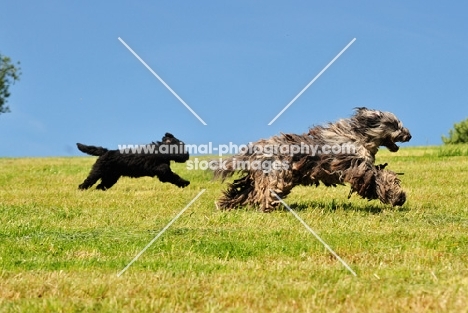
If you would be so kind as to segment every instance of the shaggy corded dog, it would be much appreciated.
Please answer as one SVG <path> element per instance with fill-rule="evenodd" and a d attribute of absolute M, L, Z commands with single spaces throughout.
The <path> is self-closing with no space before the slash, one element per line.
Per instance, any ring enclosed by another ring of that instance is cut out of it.
<path fill-rule="evenodd" d="M 102 190 L 110 189 L 118 180 L 122 176 L 126 176 L 136 178 L 146 176 L 152 177 L 157 176 L 161 182 L 168 182 L 180 187 L 186 187 L 191 183 L 185 180 L 180 177 L 170 169 L 170 161 L 174 161 L 180 163 L 186 162 L 189 158 L 189 154 L 185 151 L 185 147 L 184 143 L 176 138 L 171 133 L 166 133 L 161 142 L 152 143 L 144 146 L 139 146 L 140 154 L 136 151 L 131 151 L 109 150 L 101 147 L 89 146 L 77 143 L 78 149 L 83 152 L 95 156 L 99 156 L 90 173 L 83 183 L 79 185 L 79 189 L 88 189 L 100 179 L 100 183 L 96 188 Z"/>
<path fill-rule="evenodd" d="M 308 133 L 302 135 L 290 134 L 282 134 L 250 144 L 244 151 L 217 164 L 218 168 L 215 172 L 215 177 L 223 179 L 237 173 L 241 173 L 242 177 L 229 184 L 227 189 L 216 204 L 222 209 L 231 209 L 244 205 L 260 206 L 260 209 L 266 212 L 273 210 L 280 203 L 272 193 L 271 189 L 282 198 L 286 197 L 295 185 L 318 185 L 322 183 L 327 186 L 349 183 L 351 187 L 350 195 L 354 192 L 367 199 L 378 199 L 383 203 L 395 206 L 404 204 L 407 196 L 400 186 L 400 181 L 395 173 L 384 169 L 386 165 L 375 165 L 375 156 L 380 146 L 384 146 L 393 152 L 399 151 L 396 142 L 408 142 L 412 136 L 393 113 L 356 107 L 356 112 L 351 118 L 338 120 L 337 122 L 311 128 Z"/>

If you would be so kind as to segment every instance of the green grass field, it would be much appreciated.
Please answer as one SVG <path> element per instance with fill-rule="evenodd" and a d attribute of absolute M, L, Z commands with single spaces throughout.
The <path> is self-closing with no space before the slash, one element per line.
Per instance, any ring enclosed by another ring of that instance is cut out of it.
<path fill-rule="evenodd" d="M 51 158 L 0 158 L 0 312 L 324 312 L 467 312 L 468 302 L 468 146 L 456 148 L 426 147 L 404 148 L 394 155 L 383 149 L 378 154 L 377 163 L 389 162 L 389 169 L 405 174 L 400 178 L 409 198 L 402 208 L 392 208 L 375 201 L 368 202 L 354 195 L 348 200 L 349 187 L 326 188 L 296 187 L 286 201 L 351 267 L 359 275 L 354 278 L 286 209 L 267 214 L 249 208 L 226 212 L 215 210 L 214 201 L 225 187 L 221 182 L 212 181 L 210 172 L 188 171 L 184 164 L 173 164 L 173 169 L 192 184 L 184 190 L 151 178 L 122 179 L 111 189 L 105 192 L 95 190 L 79 191 L 77 187 L 87 175 L 95 157 Z M 207 190 L 122 276 L 116 276 L 203 188 Z"/>

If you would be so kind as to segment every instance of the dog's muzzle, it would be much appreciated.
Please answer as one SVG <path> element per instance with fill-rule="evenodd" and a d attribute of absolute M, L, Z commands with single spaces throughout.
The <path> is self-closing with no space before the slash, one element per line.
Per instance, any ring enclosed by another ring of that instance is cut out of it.
<path fill-rule="evenodd" d="M 407 128 L 403 128 L 400 135 L 394 140 L 396 141 L 403 142 L 407 142 L 411 140 L 412 136 Z"/>
<path fill-rule="evenodd" d="M 395 138 L 387 137 L 385 141 L 384 139 L 383 145 L 387 147 L 391 152 L 396 152 L 399 150 L 399 146 L 395 144 L 397 143 L 395 142 L 409 142 L 412 137 L 408 129 L 404 128 L 403 128 L 400 133 Z"/>

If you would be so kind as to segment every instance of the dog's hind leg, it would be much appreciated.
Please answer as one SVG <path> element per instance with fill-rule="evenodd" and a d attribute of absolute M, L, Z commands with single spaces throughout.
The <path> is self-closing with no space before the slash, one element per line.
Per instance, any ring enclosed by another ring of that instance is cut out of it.
<path fill-rule="evenodd" d="M 92 186 L 101 178 L 103 173 L 102 166 L 102 157 L 100 157 L 93 166 L 88 176 L 83 182 L 83 183 L 79 185 L 79 189 L 83 190 L 88 189 Z"/>
<path fill-rule="evenodd" d="M 255 180 L 255 189 L 257 190 L 257 194 L 256 198 L 261 198 L 260 206 L 263 212 L 270 212 L 277 208 L 277 207 L 281 205 L 281 201 L 276 197 L 278 196 L 281 200 L 285 199 L 290 192 L 294 185 L 292 182 L 292 177 L 289 172 L 283 171 L 276 172 L 272 172 L 267 175 L 263 175 Z"/>
<path fill-rule="evenodd" d="M 179 176 L 171 170 L 169 165 L 165 164 L 159 165 L 155 175 L 162 182 L 168 182 L 182 188 L 187 186 L 191 183 L 190 182 L 185 180 Z"/>
<path fill-rule="evenodd" d="M 95 188 L 101 190 L 105 190 L 109 189 L 117 182 L 120 177 L 120 175 L 109 175 L 102 177 L 101 182 L 101 183 Z"/>
<path fill-rule="evenodd" d="M 82 190 L 88 189 L 89 188 L 93 185 L 100 179 L 100 175 L 92 171 L 89 175 L 83 182 L 84 183 L 80 184 L 78 188 Z"/>
<path fill-rule="evenodd" d="M 223 192 L 223 196 L 219 199 L 217 203 L 220 209 L 225 210 L 235 209 L 236 208 L 243 205 L 249 204 L 249 197 L 252 198 L 252 194 L 254 190 L 253 182 L 249 174 L 244 177 L 237 179 L 233 182 L 229 184 L 227 190 Z"/>

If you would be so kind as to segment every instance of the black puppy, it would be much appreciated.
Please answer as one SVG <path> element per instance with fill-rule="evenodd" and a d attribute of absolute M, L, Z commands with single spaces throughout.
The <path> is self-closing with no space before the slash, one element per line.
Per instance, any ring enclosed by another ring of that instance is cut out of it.
<path fill-rule="evenodd" d="M 89 146 L 77 143 L 78 149 L 83 152 L 95 156 L 99 156 L 90 173 L 83 183 L 79 185 L 79 189 L 88 189 L 100 179 L 100 183 L 96 188 L 102 190 L 110 189 L 118 180 L 122 176 L 126 176 L 136 178 L 146 176 L 152 177 L 157 176 L 161 182 L 168 182 L 180 187 L 186 187 L 191 183 L 185 180 L 180 177 L 170 169 L 170 160 L 180 163 L 185 163 L 189 158 L 189 153 L 185 151 L 185 147 L 184 143 L 176 138 L 171 133 L 166 133 L 161 142 L 152 143 L 148 145 L 134 147 L 124 150 L 109 150 L 102 147 Z"/>

